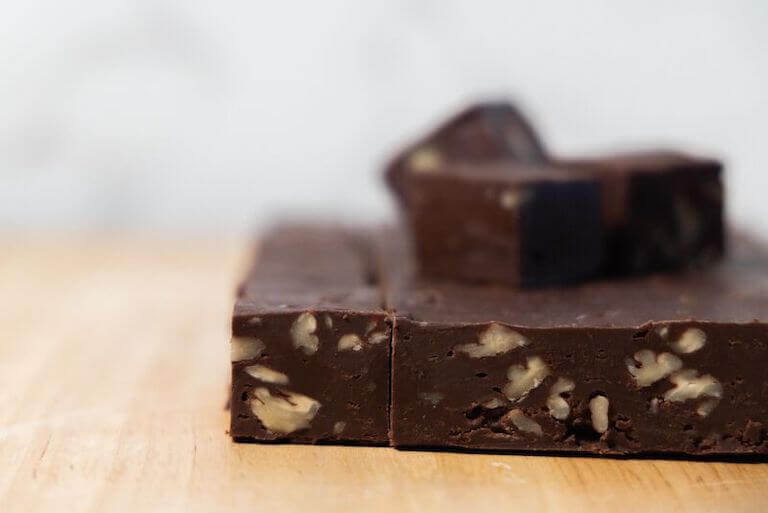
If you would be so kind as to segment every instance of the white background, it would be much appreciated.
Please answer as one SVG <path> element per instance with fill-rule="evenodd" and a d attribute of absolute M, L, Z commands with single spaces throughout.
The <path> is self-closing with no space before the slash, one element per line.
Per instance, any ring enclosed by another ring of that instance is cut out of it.
<path fill-rule="evenodd" d="M 235 233 L 251 228 L 280 213 L 295 212 L 373 222 L 392 216 L 392 205 L 379 177 L 380 164 L 394 148 L 467 100 L 491 94 L 517 99 L 538 125 L 552 149 L 561 154 L 661 143 L 723 157 L 728 163 L 729 214 L 738 223 L 768 232 L 768 143 L 768 3 L 764 1 L 482 1 L 414 0 L 360 1 L 66 0 L 3 1 L 0 8 L 0 231 L 99 231 Z"/>

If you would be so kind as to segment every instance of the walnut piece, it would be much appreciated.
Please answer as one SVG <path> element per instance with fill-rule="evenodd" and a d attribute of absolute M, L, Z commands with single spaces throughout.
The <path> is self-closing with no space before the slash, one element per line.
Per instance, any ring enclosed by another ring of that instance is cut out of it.
<path fill-rule="evenodd" d="M 319 348 L 319 338 L 314 334 L 317 328 L 317 319 L 309 312 L 304 312 L 298 316 L 291 326 L 290 331 L 291 337 L 293 341 L 294 347 L 303 349 L 306 354 L 314 354 Z"/>
<path fill-rule="evenodd" d="M 233 336 L 231 340 L 230 353 L 232 362 L 254 359 L 258 358 L 265 348 L 265 344 L 261 340 L 250 337 L 235 337 Z"/>
<path fill-rule="evenodd" d="M 432 173 L 437 171 L 442 163 L 442 157 L 438 151 L 429 147 L 422 147 L 413 151 L 408 158 L 408 167 L 412 170 L 419 173 Z"/>
<path fill-rule="evenodd" d="M 324 317 L 324 322 L 326 326 L 328 329 L 332 329 L 333 327 L 333 320 L 331 316 L 327 314 L 325 314 Z"/>
<path fill-rule="evenodd" d="M 349 350 L 358 351 L 364 348 L 364 341 L 356 334 L 346 334 L 339 338 L 337 349 L 340 351 L 347 351 Z M 387 333 L 382 332 L 373 332 L 368 335 L 365 341 L 366 344 L 373 345 L 378 344 L 388 339 Z"/>
<path fill-rule="evenodd" d="M 384 332 L 374 332 L 367 336 L 367 342 L 374 345 L 388 340 L 388 335 Z"/>
<path fill-rule="evenodd" d="M 477 343 L 462 344 L 455 347 L 456 351 L 465 353 L 472 358 L 480 358 L 489 356 L 493 356 L 505 353 L 516 348 L 525 346 L 531 343 L 523 335 L 505 326 L 493 322 L 487 329 L 480 334 Z"/>
<path fill-rule="evenodd" d="M 512 423 L 518 430 L 536 435 L 540 437 L 543 433 L 541 426 L 535 421 L 527 416 L 519 409 L 514 409 L 505 414 L 502 420 L 502 424 L 505 420 Z"/>
<path fill-rule="evenodd" d="M 657 398 L 652 398 L 649 403 L 649 413 L 653 414 L 657 414 L 658 412 L 659 403 L 659 399 Z"/>
<path fill-rule="evenodd" d="M 509 189 L 502 192 L 499 197 L 500 206 L 505 210 L 513 210 L 518 209 L 533 198 L 534 194 L 531 190 L 513 190 Z"/>
<path fill-rule="evenodd" d="M 528 357 L 526 367 L 519 365 L 513 365 L 508 369 L 507 376 L 509 382 L 503 389 L 504 394 L 512 401 L 520 401 L 531 391 L 540 385 L 543 380 L 550 374 L 549 370 L 547 366 L 541 358 L 535 356 L 533 357 Z"/>
<path fill-rule="evenodd" d="M 499 201 L 502 208 L 506 210 L 512 210 L 517 208 L 521 204 L 523 199 L 523 195 L 520 191 L 516 190 L 504 190 L 499 197 Z"/>
<path fill-rule="evenodd" d="M 589 405 L 593 429 L 597 432 L 601 434 L 605 433 L 608 429 L 609 425 L 608 413 L 609 407 L 609 401 L 604 395 L 597 395 L 590 400 Z"/>
<path fill-rule="evenodd" d="M 338 435 L 342 433 L 345 430 L 346 426 L 346 422 L 342 421 L 339 421 L 335 423 L 333 427 L 333 431 L 334 435 Z"/>
<path fill-rule="evenodd" d="M 491 399 L 482 404 L 483 407 L 489 409 L 493 409 L 498 408 L 504 406 L 505 403 L 503 402 L 498 398 L 493 398 Z"/>
<path fill-rule="evenodd" d="M 695 328 L 689 328 L 683 333 L 679 339 L 671 344 L 675 352 L 682 354 L 689 354 L 699 350 L 706 344 L 706 334 L 701 329 Z"/>
<path fill-rule="evenodd" d="M 709 399 L 704 401 L 698 406 L 696 411 L 699 416 L 704 417 L 708 416 L 717 406 L 719 403 L 719 399 Z"/>
<path fill-rule="evenodd" d="M 672 375 L 669 379 L 675 386 L 675 387 L 667 391 L 664 396 L 665 400 L 673 402 L 682 402 L 703 397 L 708 397 L 718 399 L 722 398 L 723 392 L 722 385 L 711 375 L 698 376 L 698 372 L 693 369 L 685 369 Z"/>
<path fill-rule="evenodd" d="M 653 351 L 647 349 L 636 352 L 633 359 L 640 364 L 639 368 L 632 360 L 627 360 L 627 368 L 639 387 L 647 387 L 669 376 L 676 371 L 682 368 L 682 361 L 676 356 L 670 353 L 663 352 L 657 356 Z"/>
<path fill-rule="evenodd" d="M 251 410 L 267 431 L 280 434 L 288 434 L 309 427 L 318 410 L 321 406 L 319 402 L 307 396 L 293 392 L 281 390 L 284 395 L 272 395 L 267 388 L 260 387 L 253 389 L 253 397 L 250 402 Z"/>
<path fill-rule="evenodd" d="M 246 367 L 244 369 L 247 374 L 263 382 L 281 385 L 285 385 L 289 383 L 289 379 L 287 375 L 260 364 L 257 364 Z"/>
<path fill-rule="evenodd" d="M 337 349 L 340 351 L 346 351 L 350 350 L 357 351 L 361 350 L 363 346 L 363 343 L 359 336 L 355 334 L 346 334 L 339 338 Z"/>
<path fill-rule="evenodd" d="M 570 406 L 562 394 L 573 391 L 575 387 L 575 385 L 573 381 L 567 378 L 560 377 L 550 389 L 550 394 L 547 400 L 547 406 L 552 417 L 558 420 L 566 420 L 570 413 Z"/>

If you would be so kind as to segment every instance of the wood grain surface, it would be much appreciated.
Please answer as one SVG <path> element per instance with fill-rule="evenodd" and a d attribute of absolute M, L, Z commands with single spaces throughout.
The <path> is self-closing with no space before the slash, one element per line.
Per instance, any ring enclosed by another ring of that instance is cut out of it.
<path fill-rule="evenodd" d="M 66 240 L 43 242 L 14 239 L 0 243 L 0 506 L 1 512 L 220 511 L 319 512 L 334 511 L 460 512 L 499 511 L 640 512 L 765 511 L 768 507 L 768 464 L 461 454 L 445 452 L 401 452 L 386 448 L 233 444 L 227 434 L 228 415 L 224 408 L 228 377 L 228 324 L 235 278 L 241 269 L 246 245 L 235 241 L 169 242 L 146 240 Z"/>

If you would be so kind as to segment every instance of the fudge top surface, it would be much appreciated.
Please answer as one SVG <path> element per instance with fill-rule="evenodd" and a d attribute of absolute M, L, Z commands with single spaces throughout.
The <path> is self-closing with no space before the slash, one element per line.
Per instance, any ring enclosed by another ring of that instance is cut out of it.
<path fill-rule="evenodd" d="M 659 274 L 637 278 L 590 282 L 572 287 L 529 290 L 517 290 L 496 286 L 428 282 L 415 276 L 411 262 L 403 236 L 396 237 L 390 232 L 386 237 L 382 259 L 388 306 L 399 315 L 416 321 L 448 325 L 457 325 L 496 322 L 522 327 L 537 328 L 568 327 L 635 328 L 653 322 L 697 320 L 703 322 L 736 323 L 768 322 L 768 249 L 744 238 L 735 237 L 731 254 L 720 263 L 704 269 L 678 274 Z"/>
<path fill-rule="evenodd" d="M 235 316 L 271 313 L 286 313 L 309 310 L 366 311 L 382 311 L 382 293 L 376 282 L 376 274 L 369 251 L 370 247 L 356 230 L 337 226 L 284 224 L 272 229 L 262 237 L 253 262 L 244 282 L 240 286 L 235 306 Z"/>
<path fill-rule="evenodd" d="M 398 316 L 439 325 L 459 325 L 498 322 L 520 327 L 537 328 L 565 327 L 630 328 L 640 327 L 650 322 L 689 321 L 728 323 L 768 322 L 768 248 L 741 235 L 733 237 L 730 254 L 720 263 L 703 269 L 677 274 L 658 274 L 644 277 L 591 282 L 572 287 L 529 290 L 520 290 L 488 285 L 466 285 L 447 282 L 427 281 L 416 276 L 406 240 L 402 232 L 394 229 L 359 231 L 337 227 L 287 225 L 274 229 L 263 238 L 256 260 L 239 291 L 234 316 L 243 316 L 316 310 L 349 311 L 384 313 L 383 304 Z"/>
<path fill-rule="evenodd" d="M 417 148 L 436 145 L 443 146 L 445 142 L 450 143 L 444 149 L 452 153 L 457 149 L 450 146 L 457 139 L 482 130 L 486 135 L 495 138 L 497 143 L 506 142 L 507 149 L 516 160 L 537 162 L 546 160 L 546 150 L 528 119 L 515 105 L 504 100 L 491 100 L 470 105 L 439 124 L 404 152 L 406 154 Z M 518 145 L 509 145 L 509 141 L 504 141 L 509 134 L 510 130 L 524 137 L 524 141 L 518 141 Z M 473 150 L 464 155 L 461 155 L 461 150 L 467 150 L 466 145 L 459 145 L 459 156 L 476 160 L 477 156 Z"/>
<path fill-rule="evenodd" d="M 557 164 L 566 167 L 592 167 L 600 171 L 619 173 L 657 173 L 691 171 L 702 171 L 719 172 L 723 165 L 718 161 L 710 158 L 691 155 L 676 151 L 659 149 L 644 151 L 607 154 L 599 157 L 588 157 L 572 159 L 558 159 Z"/>
<path fill-rule="evenodd" d="M 499 181 L 509 184 L 556 182 L 581 182 L 594 181 L 596 177 L 603 174 L 618 175 L 660 175 L 668 173 L 703 173 L 714 175 L 720 173 L 722 166 L 719 161 L 666 150 L 631 153 L 622 153 L 593 158 L 555 160 L 550 163 L 523 163 L 510 158 L 476 162 L 442 158 L 439 152 L 427 148 L 414 151 L 409 160 L 408 173 L 411 177 L 428 179 L 444 179 L 448 177 L 461 181 L 480 182 Z"/>
<path fill-rule="evenodd" d="M 427 179 L 443 179 L 447 177 L 461 181 L 474 182 L 502 182 L 508 185 L 520 185 L 553 182 L 595 182 L 594 178 L 587 173 L 578 166 L 556 166 L 545 164 L 525 164 L 509 159 L 500 159 L 495 161 L 476 163 L 457 161 L 449 161 L 439 164 L 432 170 L 421 172 L 417 169 L 411 169 L 411 175 L 419 178 L 423 177 Z"/>

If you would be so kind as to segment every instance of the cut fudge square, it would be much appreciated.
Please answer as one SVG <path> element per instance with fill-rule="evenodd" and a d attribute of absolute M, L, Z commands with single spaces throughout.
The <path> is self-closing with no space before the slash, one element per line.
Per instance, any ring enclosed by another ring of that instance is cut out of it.
<path fill-rule="evenodd" d="M 429 172 L 411 172 L 403 177 L 402 203 L 419 268 L 423 275 L 438 279 L 501 283 L 515 287 L 534 287 L 574 283 L 596 275 L 603 264 L 604 248 L 600 183 L 593 177 L 575 171 L 545 166 L 526 166 L 506 161 L 492 163 L 446 165 Z"/>
<path fill-rule="evenodd" d="M 528 120 L 512 105 L 501 101 L 475 104 L 461 112 L 397 156 L 386 170 L 387 181 L 405 210 L 409 209 L 408 199 L 423 192 L 410 190 L 414 185 L 413 174 L 442 174 L 458 165 L 482 174 L 483 164 L 493 163 L 524 164 L 528 166 L 505 166 L 508 172 L 524 169 L 549 170 L 548 164 L 561 167 L 582 178 L 584 173 L 600 182 L 605 249 L 601 274 L 615 276 L 662 271 L 675 271 L 689 267 L 701 267 L 718 259 L 724 254 L 726 245 L 723 212 L 722 164 L 716 160 L 668 150 L 654 150 L 575 159 L 552 158 L 546 151 Z"/>
<path fill-rule="evenodd" d="M 602 184 L 604 205 L 603 209 L 607 241 L 606 269 L 609 274 L 626 274 L 679 269 L 707 264 L 721 257 L 725 248 L 723 185 L 721 180 L 722 166 L 718 161 L 670 151 L 649 151 L 602 156 L 590 159 L 559 161 L 565 168 L 586 170 L 594 175 Z"/>
<path fill-rule="evenodd" d="M 388 438 L 389 371 L 391 318 L 382 308 L 380 292 L 372 277 L 369 259 L 361 249 L 359 239 L 352 233 L 338 227 L 281 226 L 265 236 L 255 265 L 240 289 L 232 320 L 232 359 L 231 436 L 237 440 L 288 441 L 302 443 L 345 442 L 386 445 Z"/>
<path fill-rule="evenodd" d="M 406 252 L 385 244 L 391 254 L 384 257 L 388 306 L 396 312 L 392 370 L 392 443 L 401 448 L 438 447 L 531 452 L 546 451 L 625 455 L 633 454 L 736 455 L 768 454 L 768 319 L 768 252 L 740 241 L 732 256 L 707 271 L 593 283 L 565 289 L 522 291 L 499 287 L 436 283 L 413 277 L 403 263 Z"/>
<path fill-rule="evenodd" d="M 513 104 L 503 101 L 487 101 L 471 105 L 441 124 L 437 128 L 396 156 L 387 167 L 386 178 L 391 187 L 396 191 L 401 191 L 404 176 L 411 171 L 422 172 L 431 170 L 444 165 L 459 162 L 485 162 L 503 159 L 523 163 L 542 163 L 548 160 L 546 149 L 526 116 Z"/>

